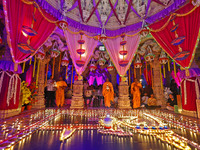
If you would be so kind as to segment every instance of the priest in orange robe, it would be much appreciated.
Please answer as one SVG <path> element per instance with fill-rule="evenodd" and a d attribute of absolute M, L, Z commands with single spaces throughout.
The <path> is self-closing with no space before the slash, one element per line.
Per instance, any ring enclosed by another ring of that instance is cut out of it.
<path fill-rule="evenodd" d="M 56 104 L 58 108 L 60 106 L 61 108 L 64 104 L 65 97 L 64 94 L 64 90 L 67 86 L 66 82 L 62 80 L 64 79 L 61 77 L 60 76 L 59 81 L 56 82 L 56 89 L 57 87 L 56 94 Z"/>
<path fill-rule="evenodd" d="M 139 82 L 138 81 L 135 77 L 134 81 L 136 81 L 132 83 L 131 86 L 131 94 L 133 94 L 133 108 L 139 108 L 140 106 L 140 90 L 142 87 L 141 83 Z"/>
<path fill-rule="evenodd" d="M 114 99 L 114 93 L 113 86 L 111 82 L 110 83 L 108 78 L 107 78 L 105 83 L 103 85 L 103 89 L 102 93 L 104 97 L 105 108 L 106 107 L 110 107 L 111 105 L 111 100 L 113 103 Z"/>

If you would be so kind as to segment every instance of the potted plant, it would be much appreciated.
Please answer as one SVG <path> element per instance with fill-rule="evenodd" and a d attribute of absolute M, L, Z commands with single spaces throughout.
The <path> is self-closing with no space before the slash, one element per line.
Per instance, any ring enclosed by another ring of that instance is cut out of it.
<path fill-rule="evenodd" d="M 26 86 L 29 84 L 24 81 L 22 81 L 21 86 L 21 91 L 22 105 L 21 111 L 23 111 L 26 105 L 30 103 L 30 99 L 29 98 L 31 95 L 31 93 L 28 87 Z"/>
<path fill-rule="evenodd" d="M 35 82 L 32 82 L 28 87 L 31 93 L 30 97 L 29 98 L 30 102 L 28 103 L 27 108 L 29 111 L 32 107 L 32 103 L 33 104 L 39 100 L 36 99 L 38 87 L 37 89 L 36 84 Z"/>

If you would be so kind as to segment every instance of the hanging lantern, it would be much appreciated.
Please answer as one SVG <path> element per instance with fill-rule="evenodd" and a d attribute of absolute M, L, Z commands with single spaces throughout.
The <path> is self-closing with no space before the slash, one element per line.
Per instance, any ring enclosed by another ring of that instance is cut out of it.
<path fill-rule="evenodd" d="M 80 33 L 81 37 L 80 41 L 79 39 L 78 42 L 80 45 L 80 49 L 75 50 L 77 51 L 77 52 L 80 56 L 80 60 L 78 60 L 76 61 L 76 65 L 80 67 L 84 66 L 85 62 L 86 61 L 81 60 L 81 54 L 82 56 L 85 52 L 85 49 L 82 48 L 82 46 L 85 42 L 86 41 L 82 40 L 82 35 L 83 37 L 84 33 L 83 31 L 78 32 Z"/>
<path fill-rule="evenodd" d="M 190 51 L 183 51 L 181 52 L 180 52 L 174 55 L 173 58 L 178 61 L 184 60 L 185 59 L 190 55 Z"/>
<path fill-rule="evenodd" d="M 127 55 L 128 51 L 124 49 L 126 48 L 124 46 L 126 45 L 126 41 L 124 40 L 125 36 L 125 34 L 123 34 L 121 35 L 122 41 L 120 43 L 121 46 L 123 47 L 122 50 L 119 51 L 119 54 L 122 55 L 122 60 L 119 61 L 119 65 L 123 67 L 124 67 L 129 64 L 127 63 L 130 61 L 125 60 L 125 56 Z"/>
<path fill-rule="evenodd" d="M 43 47 L 41 47 L 37 53 L 36 56 L 37 58 L 43 60 L 45 57 L 45 53 Z"/>
<path fill-rule="evenodd" d="M 54 77 L 55 61 L 55 58 L 59 56 L 60 52 L 57 48 L 58 48 L 57 42 L 54 42 L 53 48 L 52 48 L 51 52 L 51 56 L 53 59 L 53 64 L 52 73 L 52 77 Z"/>
<path fill-rule="evenodd" d="M 146 37 L 149 33 L 149 31 L 145 26 L 140 32 L 140 36 L 142 37 Z"/>
<path fill-rule="evenodd" d="M 179 45 L 183 43 L 185 39 L 185 36 L 180 36 L 182 37 L 178 37 L 171 42 L 171 44 L 175 46 Z"/>
<path fill-rule="evenodd" d="M 134 68 L 142 68 L 142 65 L 141 60 L 138 54 L 137 54 L 134 65 Z"/>
<path fill-rule="evenodd" d="M 107 66 L 107 70 L 110 71 L 114 70 L 114 67 L 110 61 L 108 68 Z"/>
<path fill-rule="evenodd" d="M 89 68 L 91 72 L 96 70 L 96 68 L 97 68 L 95 64 L 90 64 L 90 67 Z"/>
<path fill-rule="evenodd" d="M 148 45 L 147 50 L 148 51 L 147 55 L 144 56 L 145 61 L 148 62 L 152 62 L 154 60 L 155 56 L 152 52 L 150 45 L 149 47 Z"/>
<path fill-rule="evenodd" d="M 37 32 L 31 28 L 27 26 L 22 26 L 22 32 L 25 37 L 29 36 L 33 36 L 37 35 Z"/>
<path fill-rule="evenodd" d="M 105 65 L 106 61 L 104 58 L 100 58 L 98 61 L 98 64 L 101 66 Z"/>
<path fill-rule="evenodd" d="M 160 64 L 166 64 L 168 62 L 168 58 L 165 52 L 163 50 L 160 55 L 159 60 Z"/>
<path fill-rule="evenodd" d="M 62 66 L 66 66 L 67 67 L 69 63 L 69 62 L 66 52 L 65 53 L 61 61 L 61 64 Z"/>

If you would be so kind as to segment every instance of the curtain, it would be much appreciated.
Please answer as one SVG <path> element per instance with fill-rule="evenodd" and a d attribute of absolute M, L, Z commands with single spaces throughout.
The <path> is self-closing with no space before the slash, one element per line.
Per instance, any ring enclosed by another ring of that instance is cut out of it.
<path fill-rule="evenodd" d="M 148 77 L 148 81 L 146 77 L 147 77 L 146 72 L 146 67 L 143 72 L 144 73 L 144 77 L 148 85 L 152 86 L 152 82 L 151 71 L 147 71 Z"/>
<path fill-rule="evenodd" d="M 83 35 L 82 38 L 83 36 L 82 40 L 86 41 L 85 42 L 82 47 L 83 48 L 86 50 L 84 54 L 81 56 L 81 60 L 86 62 L 85 63 L 82 67 L 76 65 L 76 61 L 80 59 L 80 55 L 75 51 L 78 49 L 80 49 L 80 45 L 77 41 L 81 39 L 81 35 L 79 34 L 73 34 L 66 30 L 65 29 L 64 33 L 66 40 L 68 48 L 69 48 L 70 56 L 75 67 L 77 73 L 80 75 L 83 73 L 86 68 L 88 63 L 89 63 L 90 59 L 93 54 L 93 52 L 97 45 L 98 41 L 93 39 L 94 38 L 88 38 L 87 36 Z"/>
<path fill-rule="evenodd" d="M 174 19 L 173 14 L 169 17 L 167 17 L 158 22 L 151 25 L 150 28 L 151 33 L 155 39 L 159 44 L 165 51 L 170 56 L 180 65 L 184 68 L 189 67 L 190 67 L 193 57 L 194 52 L 195 54 L 195 46 L 197 41 L 200 25 L 200 7 L 197 7 L 195 10 L 193 5 L 192 4 L 188 4 L 176 12 L 178 14 Z M 178 35 L 179 39 L 181 37 L 185 37 L 185 40 L 181 43 L 181 39 L 180 39 L 175 42 L 179 42 L 182 44 L 175 45 L 177 46 L 171 44 L 171 42 L 177 38 L 175 35 Z M 181 48 L 182 48 L 182 52 L 181 54 L 179 50 Z M 171 32 L 174 30 L 173 29 L 172 27 L 174 27 L 175 32 Z M 179 15 L 181 14 L 186 14 L 184 15 Z"/>
<path fill-rule="evenodd" d="M 19 104 L 20 92 L 21 84 L 21 80 L 17 74 L 10 73 L 5 71 L 0 71 L 0 110 L 17 109 Z"/>
<path fill-rule="evenodd" d="M 140 41 L 140 37 L 138 33 L 137 35 L 129 37 L 130 36 L 125 36 L 124 40 L 127 41 L 126 45 L 124 46 L 126 51 L 128 51 L 127 56 L 126 54 L 125 60 L 128 60 L 128 65 L 124 67 L 121 67 L 119 64 L 120 58 L 119 51 L 122 50 L 122 45 L 121 47 L 120 43 L 122 40 L 121 36 L 113 39 L 107 39 L 104 43 L 108 53 L 112 61 L 115 66 L 116 69 L 120 76 L 124 76 L 129 68 L 131 64 L 132 60 L 134 56 Z"/>
<path fill-rule="evenodd" d="M 51 16 L 49 15 L 44 11 L 40 9 L 42 12 L 42 14 L 39 10 L 39 8 L 32 4 L 26 4 L 20 0 L 5 0 L 3 1 L 4 5 L 4 10 L 6 26 L 8 37 L 8 42 L 13 60 L 16 63 L 20 63 L 24 61 L 26 61 L 31 58 L 31 56 L 35 54 L 39 48 L 46 40 L 52 33 L 55 29 L 56 26 L 55 23 L 51 23 L 45 19 L 43 15 L 52 20 L 56 20 Z M 18 47 L 18 43 L 27 43 L 28 38 L 30 38 L 30 44 L 29 44 L 34 50 L 35 51 L 25 53 L 19 50 Z M 24 36 L 22 33 L 23 26 L 31 27 L 31 26 L 33 22 L 33 29 L 38 33 L 34 36 Z"/>
<path fill-rule="evenodd" d="M 196 99 L 199 99 L 200 97 L 199 98 L 200 92 L 200 87 L 199 80 L 195 77 L 188 79 L 184 79 L 181 83 L 182 100 L 182 108 L 185 110 L 191 111 L 195 111 L 197 110 L 196 105 Z"/>

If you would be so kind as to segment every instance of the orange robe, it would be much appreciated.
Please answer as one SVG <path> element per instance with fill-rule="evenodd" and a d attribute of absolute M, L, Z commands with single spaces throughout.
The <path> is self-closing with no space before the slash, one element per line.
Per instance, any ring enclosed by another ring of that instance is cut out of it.
<path fill-rule="evenodd" d="M 110 107 L 111 106 L 110 101 L 114 101 L 114 93 L 113 86 L 111 82 L 105 82 L 103 85 L 103 89 L 102 93 L 104 97 L 105 108 L 106 107 Z"/>
<path fill-rule="evenodd" d="M 137 108 L 140 107 L 140 88 L 142 88 L 141 82 L 140 84 L 139 82 L 137 83 L 133 82 L 131 85 L 131 94 L 133 94 L 133 108 Z"/>
<path fill-rule="evenodd" d="M 62 107 L 64 103 L 65 98 L 64 93 L 64 88 L 62 87 L 67 87 L 67 85 L 65 81 L 59 81 L 57 82 L 56 83 L 56 88 L 57 86 L 56 95 L 56 105 L 59 106 L 60 105 Z"/>

